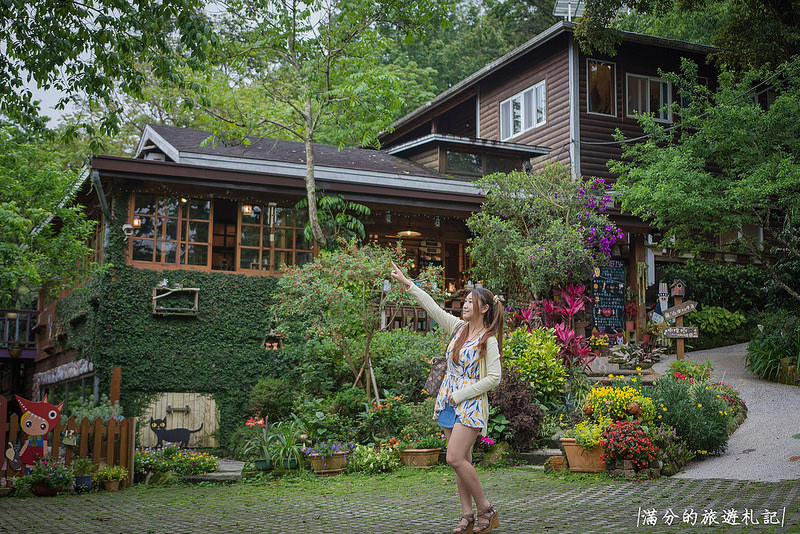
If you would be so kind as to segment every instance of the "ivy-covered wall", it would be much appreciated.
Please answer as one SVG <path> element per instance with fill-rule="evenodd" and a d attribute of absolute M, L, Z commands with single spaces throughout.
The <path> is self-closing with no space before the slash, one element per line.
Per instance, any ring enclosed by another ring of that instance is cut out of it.
<path fill-rule="evenodd" d="M 124 196 L 114 199 L 116 222 L 111 223 L 105 256 L 114 265 L 97 273 L 94 278 L 60 301 L 57 306 L 57 315 L 67 334 L 67 348 L 74 348 L 80 358 L 90 358 L 101 381 L 101 390 L 108 391 L 110 370 L 114 366 L 122 366 L 121 403 L 126 416 L 139 416 L 156 393 L 168 391 L 202 392 L 212 394 L 220 411 L 220 441 L 225 444 L 229 435 L 246 418 L 248 393 L 252 385 L 265 376 L 293 377 L 295 366 L 284 351 L 266 351 L 263 345 L 271 326 L 272 314 L 271 307 L 277 279 L 270 277 L 248 276 L 229 273 L 184 270 L 160 272 L 133 268 L 124 264 L 124 240 L 120 227 L 126 216 L 119 206 L 128 206 Z M 152 291 L 166 277 L 171 288 L 176 284 L 199 288 L 199 311 L 196 317 L 160 316 L 152 313 Z"/>

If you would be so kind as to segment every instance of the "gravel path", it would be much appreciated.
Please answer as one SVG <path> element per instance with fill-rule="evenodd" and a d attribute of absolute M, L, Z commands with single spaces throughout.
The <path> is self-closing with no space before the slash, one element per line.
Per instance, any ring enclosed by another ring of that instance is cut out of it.
<path fill-rule="evenodd" d="M 696 362 L 711 360 L 714 367 L 712 378 L 726 382 L 738 390 L 748 406 L 747 418 L 730 438 L 727 452 L 719 456 L 692 463 L 674 477 L 680 478 L 699 479 L 725 479 L 769 482 L 800 479 L 800 387 L 779 384 L 763 380 L 745 368 L 744 361 L 747 343 L 727 347 L 687 353 L 686 358 Z M 653 367 L 657 372 L 664 373 L 674 358 L 662 362 Z"/>

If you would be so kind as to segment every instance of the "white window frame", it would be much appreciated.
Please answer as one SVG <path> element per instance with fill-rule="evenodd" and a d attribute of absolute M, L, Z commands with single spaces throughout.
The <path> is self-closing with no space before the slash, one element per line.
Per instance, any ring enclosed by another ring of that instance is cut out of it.
<path fill-rule="evenodd" d="M 650 83 L 655 82 L 662 85 L 666 83 L 666 107 L 669 109 L 672 103 L 672 83 L 662 78 L 636 74 L 626 73 L 626 82 L 625 86 L 626 90 L 625 107 L 624 113 L 627 118 L 635 119 L 636 116 L 628 113 L 628 101 L 630 97 L 630 87 L 631 79 L 644 80 L 647 82 L 648 90 L 648 98 L 645 99 L 647 110 L 638 110 L 640 114 L 652 114 L 656 122 L 667 123 L 672 123 L 672 113 L 667 110 L 666 118 L 659 117 L 657 114 L 658 110 L 650 110 L 649 87 Z"/>
<path fill-rule="evenodd" d="M 528 131 L 546 124 L 547 116 L 547 100 L 545 80 L 541 81 L 500 102 L 499 111 L 500 140 L 505 141 Z M 513 103 L 516 99 L 519 103 L 519 118 L 520 128 L 515 132 L 513 126 L 514 122 Z M 537 104 L 539 94 L 544 103 L 541 115 L 540 119 Z M 504 123 L 507 127 L 507 135 L 504 135 Z"/>
<path fill-rule="evenodd" d="M 586 92 L 587 114 L 606 117 L 617 117 L 617 111 L 616 107 L 617 101 L 617 90 L 616 85 L 617 63 L 608 61 L 589 58 L 586 59 Z M 591 111 L 590 106 L 590 88 L 589 84 L 590 78 L 590 74 L 589 63 L 596 63 L 608 65 L 612 67 L 613 90 L 612 101 L 613 112 L 609 114 Z"/>

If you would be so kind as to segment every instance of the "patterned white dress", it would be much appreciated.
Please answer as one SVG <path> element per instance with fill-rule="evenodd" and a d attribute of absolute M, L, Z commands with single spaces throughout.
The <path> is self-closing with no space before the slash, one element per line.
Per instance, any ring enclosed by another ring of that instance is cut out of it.
<path fill-rule="evenodd" d="M 434 411 L 434 419 L 438 419 L 441 412 L 445 409 L 449 395 L 453 392 L 478 382 L 480 373 L 480 364 L 477 345 L 484 334 L 481 334 L 477 339 L 465 343 L 459 354 L 458 363 L 453 363 L 451 356 L 453 347 L 455 343 L 455 339 L 451 341 L 446 350 L 447 369 L 437 396 Z M 484 428 L 486 423 L 483 416 L 481 396 L 465 400 L 454 407 L 455 414 L 463 425 L 476 428 Z"/>

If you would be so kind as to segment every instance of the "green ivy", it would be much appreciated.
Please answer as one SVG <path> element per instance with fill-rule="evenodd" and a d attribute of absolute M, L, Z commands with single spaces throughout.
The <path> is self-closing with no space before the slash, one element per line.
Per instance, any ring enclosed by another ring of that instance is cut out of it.
<path fill-rule="evenodd" d="M 272 306 L 277 280 L 272 277 L 183 270 L 161 271 L 138 269 L 125 265 L 125 241 L 120 227 L 127 216 L 127 194 L 115 197 L 114 213 L 105 247 L 106 260 L 112 264 L 58 302 L 56 313 L 67 334 L 63 348 L 92 361 L 102 390 L 108 391 L 111 367 L 122 366 L 121 403 L 124 413 L 131 417 L 140 416 L 152 400 L 161 392 L 195 392 L 212 394 L 220 413 L 219 438 L 223 444 L 248 414 L 248 392 L 261 377 L 279 377 L 291 382 L 297 378 L 295 358 L 301 355 L 283 350 L 266 351 L 263 344 L 272 324 Z M 178 284 L 199 288 L 199 311 L 196 317 L 160 316 L 152 314 L 152 291 L 166 277 L 171 288 Z"/>

